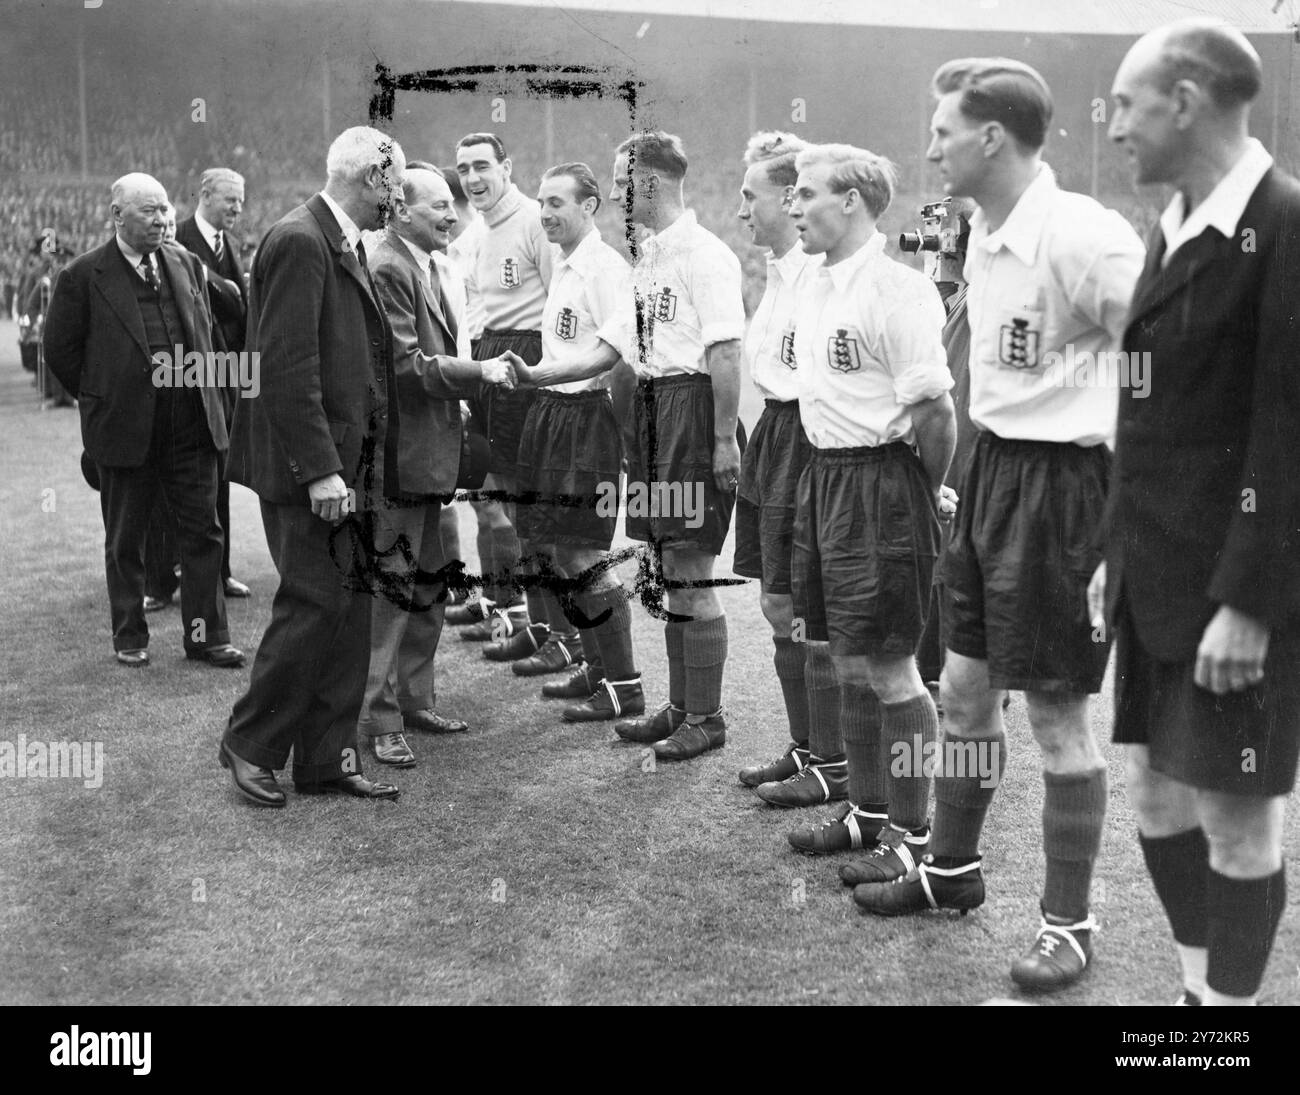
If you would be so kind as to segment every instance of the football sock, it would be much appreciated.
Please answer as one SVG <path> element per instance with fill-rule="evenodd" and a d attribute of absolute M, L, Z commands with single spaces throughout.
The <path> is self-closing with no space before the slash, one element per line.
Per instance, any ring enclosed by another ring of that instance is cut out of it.
<path fill-rule="evenodd" d="M 552 635 L 567 642 L 577 641 L 577 628 L 566 616 L 557 596 L 552 591 L 538 588 L 534 592 L 541 603 L 545 615 L 541 618 L 549 624 Z M 533 603 L 530 599 L 530 612 Z M 530 598 L 534 595 L 530 592 Z"/>
<path fill-rule="evenodd" d="M 957 738 L 946 732 L 941 739 L 942 756 L 956 755 L 958 749 L 967 758 L 963 775 L 948 771 L 945 764 L 936 769 L 934 783 L 935 805 L 931 849 L 939 865 L 955 867 L 979 858 L 979 843 L 983 825 L 1006 762 L 1006 745 L 1004 732 L 1000 729 L 992 735 L 982 738 Z"/>
<path fill-rule="evenodd" d="M 595 629 L 583 629 L 578 632 L 583 657 L 589 668 L 589 676 L 594 682 L 603 679 L 605 675 L 604 667 Z"/>
<path fill-rule="evenodd" d="M 1157 895 L 1165 909 L 1175 941 L 1180 947 L 1204 952 L 1207 942 L 1206 890 L 1209 870 L 1208 859 L 1208 845 L 1203 830 L 1198 827 L 1175 835 L 1150 839 L 1139 832 L 1139 842 Z M 1201 979 L 1203 988 L 1204 972 L 1202 968 Z"/>
<path fill-rule="evenodd" d="M 521 603 L 524 598 L 514 583 L 522 574 L 520 562 L 520 545 L 513 526 L 508 524 L 492 529 L 493 546 L 492 551 L 494 570 L 497 580 L 493 599 L 502 607 Z M 530 618 L 545 623 L 545 616 L 533 618 L 530 612 Z"/>
<path fill-rule="evenodd" d="M 828 646 L 824 644 L 807 644 L 805 674 L 808 710 L 809 750 L 825 763 L 836 763 L 845 759 L 840 723 L 840 690 Z"/>
<path fill-rule="evenodd" d="M 498 587 L 492 576 L 496 573 L 497 567 L 494 554 L 495 542 L 494 530 L 490 527 L 479 526 L 476 541 L 480 573 L 483 579 L 481 586 L 482 597 L 495 601 L 498 596 Z"/>
<path fill-rule="evenodd" d="M 668 664 L 668 684 L 669 702 L 674 708 L 685 710 L 686 672 L 684 662 L 684 623 L 670 622 L 665 623 L 665 640 Z"/>
<path fill-rule="evenodd" d="M 930 694 L 926 691 L 903 702 L 881 704 L 881 764 L 889 773 L 890 824 L 901 830 L 913 830 L 924 825 L 927 817 L 931 776 L 925 762 L 932 753 L 938 730 L 938 716 Z M 895 764 L 910 757 L 910 763 L 902 766 L 903 775 L 891 774 Z M 900 757 L 898 748 L 901 743 L 903 749 Z"/>
<path fill-rule="evenodd" d="M 612 681 L 626 681 L 640 676 L 635 666 L 631 630 L 631 609 L 622 585 L 604 591 L 588 593 L 584 596 L 583 610 L 589 619 L 596 619 L 608 610 L 608 618 L 589 632 L 599 650 L 598 658 L 605 667 L 606 673 Z"/>
<path fill-rule="evenodd" d="M 774 666 L 782 691 L 792 740 L 801 745 L 807 744 L 809 736 L 809 697 L 805 679 L 806 652 L 789 637 L 774 636 Z"/>
<path fill-rule="evenodd" d="M 1044 852 L 1046 859 L 1046 880 L 1042 903 L 1045 912 L 1070 922 L 1087 920 L 1091 874 L 1100 845 L 1107 801 L 1107 769 L 1101 768 L 1088 773 L 1061 775 L 1044 772 L 1045 794 L 1043 813 Z"/>
<path fill-rule="evenodd" d="M 881 706 L 874 692 L 866 685 L 849 684 L 840 686 L 841 700 L 840 704 L 844 743 L 848 764 L 848 799 L 869 811 L 888 802 L 887 769 L 882 765 L 881 732 Z"/>
<path fill-rule="evenodd" d="M 688 715 L 713 716 L 721 707 L 722 680 L 728 649 L 728 638 L 725 614 L 708 620 L 693 620 L 683 625 L 683 661 L 685 672 L 685 709 Z"/>
<path fill-rule="evenodd" d="M 1264 878 L 1244 879 L 1229 878 L 1210 868 L 1206 888 L 1208 959 L 1205 1005 L 1253 1004 L 1259 991 L 1277 927 L 1285 907 L 1286 893 L 1284 868 Z"/>

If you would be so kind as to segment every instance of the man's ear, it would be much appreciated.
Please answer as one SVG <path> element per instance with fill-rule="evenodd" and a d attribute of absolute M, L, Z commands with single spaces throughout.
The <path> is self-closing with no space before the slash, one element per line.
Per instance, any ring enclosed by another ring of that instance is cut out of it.
<path fill-rule="evenodd" d="M 660 177 L 655 173 L 650 173 L 646 178 L 644 186 L 644 190 L 648 197 L 652 197 L 656 196 L 660 185 Z"/>
<path fill-rule="evenodd" d="M 512 161 L 510 157 L 506 157 L 502 162 L 504 173 L 507 179 L 511 178 L 512 170 Z"/>
<path fill-rule="evenodd" d="M 1007 134 L 1005 129 L 999 122 L 987 122 L 981 129 L 980 141 L 982 150 L 986 158 L 995 155 L 1007 141 Z"/>

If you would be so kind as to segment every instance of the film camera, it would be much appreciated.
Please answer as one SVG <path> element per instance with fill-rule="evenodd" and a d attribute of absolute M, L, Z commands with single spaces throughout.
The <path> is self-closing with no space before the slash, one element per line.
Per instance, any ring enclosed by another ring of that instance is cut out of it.
<path fill-rule="evenodd" d="M 921 207 L 921 232 L 901 232 L 898 242 L 901 250 L 910 253 L 924 253 L 926 273 L 937 283 L 961 284 L 973 203 L 960 199 L 946 198 L 939 201 L 927 203 Z"/>

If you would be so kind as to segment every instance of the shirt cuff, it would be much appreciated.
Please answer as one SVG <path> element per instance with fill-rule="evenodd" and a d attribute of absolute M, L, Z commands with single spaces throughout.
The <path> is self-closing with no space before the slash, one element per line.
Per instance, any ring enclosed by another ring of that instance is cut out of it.
<path fill-rule="evenodd" d="M 744 330 L 743 322 L 737 323 L 724 321 L 704 325 L 701 332 L 701 340 L 705 347 L 724 342 L 735 340 L 739 341 L 743 338 Z"/>
<path fill-rule="evenodd" d="M 907 367 L 902 373 L 894 378 L 894 389 L 897 402 L 901 405 L 909 406 L 920 402 L 938 397 L 951 389 L 955 383 L 951 374 L 945 366 L 936 367 L 927 363 Z"/>

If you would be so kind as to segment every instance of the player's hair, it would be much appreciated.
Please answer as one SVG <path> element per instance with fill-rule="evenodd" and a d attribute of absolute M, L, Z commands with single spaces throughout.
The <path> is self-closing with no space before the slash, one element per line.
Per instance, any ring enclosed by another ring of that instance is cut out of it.
<path fill-rule="evenodd" d="M 960 91 L 959 107 L 963 115 L 976 122 L 997 122 L 1005 128 L 1022 148 L 1033 151 L 1043 147 L 1053 114 L 1053 99 L 1047 83 L 1037 71 L 1028 65 L 1011 58 L 958 58 L 941 65 L 932 78 L 932 92 L 936 98 Z"/>
<path fill-rule="evenodd" d="M 760 131 L 750 138 L 744 154 L 743 161 L 747 167 L 759 163 L 766 164 L 766 177 L 773 184 L 780 187 L 793 186 L 797 180 L 796 155 L 807 147 L 807 142 L 796 136 L 782 131 Z"/>
<path fill-rule="evenodd" d="M 331 143 L 327 155 L 327 174 L 330 179 L 352 182 L 360 180 L 371 167 L 392 168 L 392 175 L 400 176 L 406 165 L 404 154 L 399 144 L 391 137 L 374 128 L 363 126 L 356 126 L 345 130 Z"/>
<path fill-rule="evenodd" d="M 583 162 L 570 162 L 553 166 L 545 171 L 542 178 L 547 179 L 560 176 L 567 176 L 573 180 L 575 195 L 579 204 L 589 198 L 595 198 L 597 203 L 596 207 L 598 211 L 601 202 L 600 187 L 590 167 Z"/>
<path fill-rule="evenodd" d="M 1251 102 L 1259 93 L 1262 82 L 1262 65 L 1257 53 L 1243 34 L 1235 28 L 1212 19 L 1195 18 L 1181 21 L 1165 28 L 1161 51 L 1153 77 L 1156 88 L 1167 95 L 1179 80 L 1190 80 L 1204 88 L 1215 105 L 1220 108 L 1235 108 Z"/>
<path fill-rule="evenodd" d="M 200 193 L 211 193 L 217 185 L 229 182 L 244 185 L 246 181 L 241 174 L 229 168 L 215 167 L 204 170 L 200 182 Z"/>
<path fill-rule="evenodd" d="M 643 131 L 624 140 L 616 149 L 616 155 L 627 154 L 631 164 L 676 180 L 682 180 L 687 172 L 688 162 L 680 137 L 661 131 Z"/>
<path fill-rule="evenodd" d="M 489 144 L 498 163 L 503 162 L 507 157 L 505 148 L 501 140 L 493 133 L 484 132 L 467 134 L 458 141 L 456 147 L 457 151 L 462 148 L 480 144 Z"/>
<path fill-rule="evenodd" d="M 415 169 L 420 170 L 435 171 L 439 171 L 443 170 L 428 161 L 420 160 L 408 160 L 406 166 L 407 170 Z"/>
<path fill-rule="evenodd" d="M 796 168 L 801 171 L 814 164 L 828 164 L 831 169 L 828 184 L 833 193 L 845 193 L 850 190 L 856 190 L 874 219 L 878 219 L 890 205 L 897 182 L 897 169 L 890 160 L 864 149 L 845 144 L 811 145 L 796 155 Z"/>
<path fill-rule="evenodd" d="M 459 205 L 468 204 L 468 197 L 461 183 L 455 166 L 439 168 L 452 193 L 453 201 Z"/>

